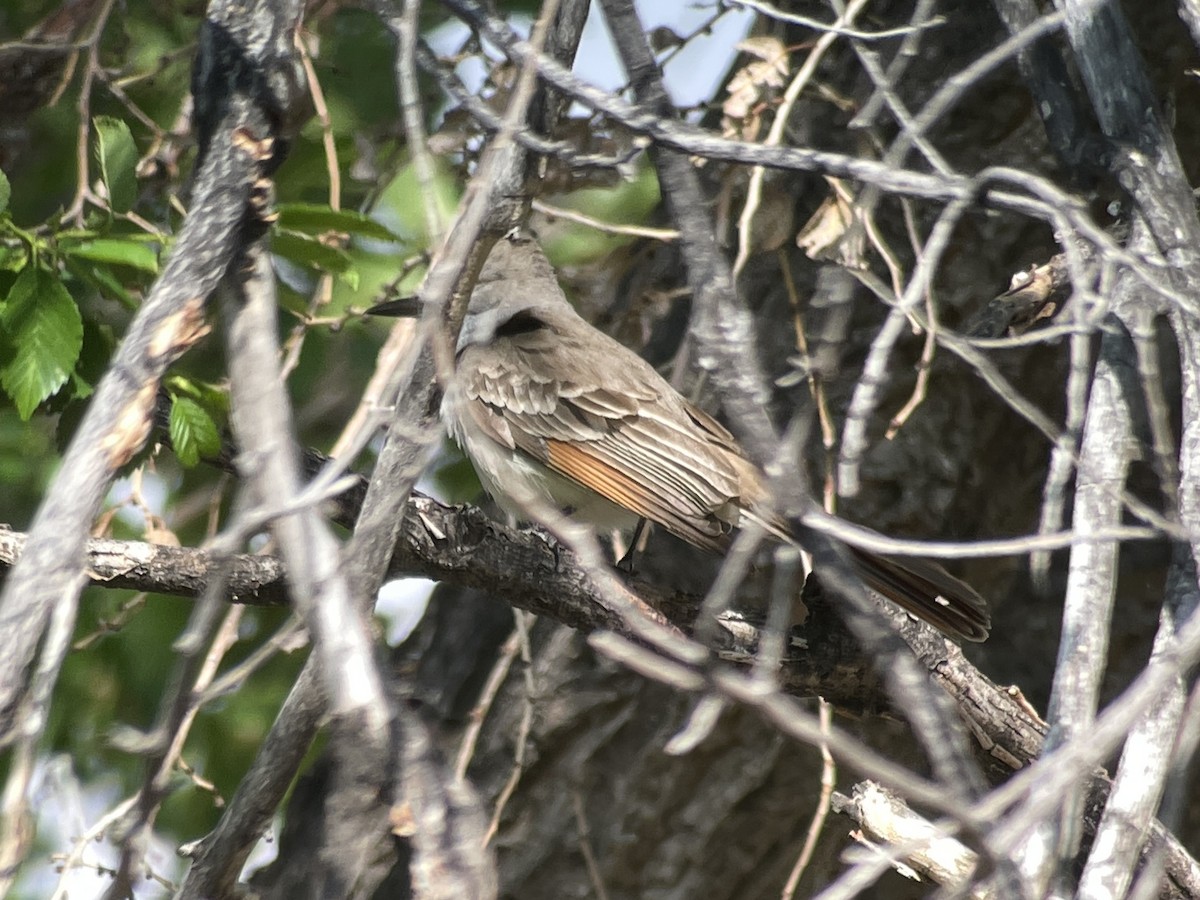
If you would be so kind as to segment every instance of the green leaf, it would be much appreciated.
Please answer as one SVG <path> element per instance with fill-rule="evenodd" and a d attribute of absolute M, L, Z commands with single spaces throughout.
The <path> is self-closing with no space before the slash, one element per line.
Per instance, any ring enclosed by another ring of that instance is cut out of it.
<path fill-rule="evenodd" d="M 0 169 L 0 213 L 6 212 L 11 196 L 11 186 L 9 181 L 4 172 Z"/>
<path fill-rule="evenodd" d="M 197 402 L 189 397 L 173 396 L 169 419 L 169 434 L 176 456 L 184 466 L 189 468 L 195 466 L 201 458 L 214 456 L 220 451 L 220 436 L 216 425 L 209 413 Z"/>
<path fill-rule="evenodd" d="M 10 243 L 0 243 L 0 270 L 18 272 L 25 268 L 29 259 L 29 253 L 28 246 L 23 242 L 12 242 Z"/>
<path fill-rule="evenodd" d="M 74 370 L 70 376 L 74 398 L 81 400 L 90 397 L 94 390 L 93 384 L 83 377 L 78 370 Z"/>
<path fill-rule="evenodd" d="M 337 274 L 345 272 L 351 266 L 351 257 L 346 251 L 322 243 L 314 238 L 294 232 L 278 230 L 273 236 L 271 247 L 272 251 L 283 257 L 303 266 Z"/>
<path fill-rule="evenodd" d="M 341 315 L 353 306 L 362 304 L 364 297 L 370 297 L 396 282 L 397 275 L 407 266 L 413 266 L 394 287 L 401 292 L 415 293 L 424 277 L 426 269 L 425 265 L 413 265 L 408 253 L 377 253 L 353 247 L 349 250 L 351 266 L 347 273 L 339 273 L 335 281 L 330 305 L 323 308 L 323 314 L 331 316 Z M 300 308 L 305 308 L 308 301 L 306 297 Z"/>
<path fill-rule="evenodd" d="M 54 276 L 35 266 L 27 266 L 14 282 L 0 315 L 0 335 L 7 346 L 3 365 L 0 369 L 0 383 L 14 403 L 22 419 L 28 420 L 37 406 L 60 389 L 73 370 L 81 350 L 83 329 L 79 310 L 68 292 Z"/>
<path fill-rule="evenodd" d="M 403 239 L 384 225 L 357 211 L 336 211 L 327 206 L 312 204 L 283 204 L 278 207 L 279 227 L 312 235 L 335 232 L 390 242 L 399 242 Z"/>
<path fill-rule="evenodd" d="M 192 399 L 201 404 L 214 420 L 220 422 L 227 420 L 229 411 L 229 398 L 227 388 L 212 383 L 178 375 L 169 375 L 164 384 L 172 396 L 181 395 Z"/>
<path fill-rule="evenodd" d="M 351 268 L 337 276 L 339 281 L 343 283 L 352 293 L 358 293 L 360 285 L 360 273 L 357 269 Z"/>
<path fill-rule="evenodd" d="M 96 265 L 89 262 L 67 256 L 64 260 L 67 270 L 77 279 L 95 288 L 103 294 L 114 297 L 129 310 L 135 310 L 139 304 L 139 299 L 129 292 L 115 276 L 111 268 L 103 265 Z"/>
<path fill-rule="evenodd" d="M 101 178 L 107 190 L 110 206 L 115 212 L 126 212 L 132 207 L 137 195 L 136 167 L 138 160 L 138 152 L 128 125 L 122 120 L 106 116 L 96 116 L 93 121 L 96 134 L 95 152 L 101 171 Z"/>
<path fill-rule="evenodd" d="M 158 274 L 158 254 L 153 247 L 141 242 L 114 238 L 102 238 L 71 245 L 63 245 L 62 249 L 65 254 L 82 258 L 96 262 L 128 266 L 152 274 Z"/>

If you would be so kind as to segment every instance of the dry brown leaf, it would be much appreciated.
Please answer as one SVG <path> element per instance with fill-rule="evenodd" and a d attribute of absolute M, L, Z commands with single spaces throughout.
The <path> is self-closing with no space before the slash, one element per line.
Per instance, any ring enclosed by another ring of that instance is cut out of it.
<path fill-rule="evenodd" d="M 760 128 L 760 109 L 765 102 L 769 102 L 775 92 L 783 86 L 790 69 L 789 53 L 782 42 L 775 38 L 763 36 L 745 39 L 737 44 L 736 48 L 756 58 L 733 74 L 726 89 L 729 95 L 722 107 L 726 137 L 738 135 L 751 140 Z"/>
<path fill-rule="evenodd" d="M 804 250 L 809 258 L 816 260 L 833 260 L 849 268 L 861 269 L 864 265 L 865 237 L 864 229 L 856 224 L 851 196 L 831 179 L 832 192 L 800 230 L 796 238 L 796 245 Z"/>

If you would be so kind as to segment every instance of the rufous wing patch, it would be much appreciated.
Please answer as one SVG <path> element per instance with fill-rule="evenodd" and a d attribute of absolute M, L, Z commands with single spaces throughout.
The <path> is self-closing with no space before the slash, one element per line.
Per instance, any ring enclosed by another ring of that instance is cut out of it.
<path fill-rule="evenodd" d="M 587 453 L 576 444 L 551 439 L 545 441 L 547 452 L 547 461 L 550 467 L 616 504 L 653 521 L 661 521 L 661 513 L 647 495 L 643 487 L 627 474 Z"/>
<path fill-rule="evenodd" d="M 727 529 L 715 520 L 690 520 L 647 489 L 636 477 L 591 454 L 586 445 L 546 439 L 544 444 L 546 452 L 545 463 L 553 470 L 602 496 L 611 502 L 661 526 L 671 533 L 701 548 L 719 551 L 726 547 Z"/>

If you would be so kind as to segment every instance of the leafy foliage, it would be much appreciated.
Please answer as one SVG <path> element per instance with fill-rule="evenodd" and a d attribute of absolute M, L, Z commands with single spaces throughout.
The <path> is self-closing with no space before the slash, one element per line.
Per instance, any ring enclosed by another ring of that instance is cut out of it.
<path fill-rule="evenodd" d="M 189 467 L 196 465 L 201 458 L 214 456 L 220 451 L 220 435 L 212 418 L 200 404 L 187 396 L 173 396 L 169 419 L 169 433 L 174 451 L 182 464 Z"/>
<path fill-rule="evenodd" d="M 42 402 L 59 390 L 68 379 L 79 356 L 82 345 L 83 328 L 79 310 L 63 285 L 37 264 L 24 268 L 9 291 L 0 314 L 0 323 L 5 343 L 5 360 L 0 369 L 0 383 L 13 401 L 23 419 L 28 419 Z"/>
<path fill-rule="evenodd" d="M 138 153 L 129 127 L 123 120 L 105 116 L 94 119 L 96 135 L 95 151 L 100 170 L 100 176 L 106 189 L 110 208 L 113 212 L 128 212 L 134 204 L 137 192 L 136 171 Z"/>

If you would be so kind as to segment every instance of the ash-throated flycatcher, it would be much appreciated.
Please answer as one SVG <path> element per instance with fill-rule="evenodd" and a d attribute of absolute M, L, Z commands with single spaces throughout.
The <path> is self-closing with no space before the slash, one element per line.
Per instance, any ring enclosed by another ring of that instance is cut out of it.
<path fill-rule="evenodd" d="M 643 359 L 581 318 L 567 301 L 547 260 L 529 237 L 509 237 L 494 246 L 474 289 L 456 350 L 456 375 L 441 408 L 449 429 L 474 466 L 484 487 L 508 513 L 524 519 L 531 499 L 603 528 L 629 529 L 645 518 L 697 547 L 720 551 L 727 546 L 731 532 L 750 517 L 780 540 L 791 540 L 785 523 L 769 514 L 765 476 L 746 456 L 730 432 L 682 396 Z M 948 634 L 977 642 L 986 638 L 990 622 L 985 602 L 975 591 L 934 564 L 911 559 L 901 563 L 855 548 L 852 556 L 867 586 Z M 418 312 L 410 299 L 379 304 L 371 313 L 410 316 Z"/>

